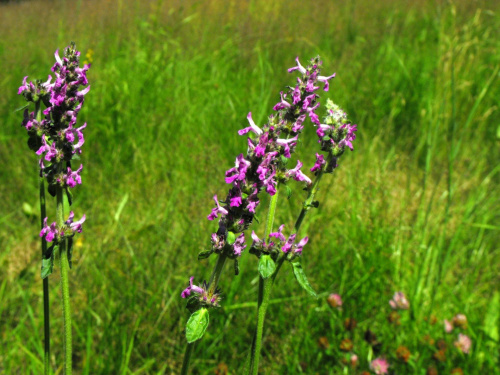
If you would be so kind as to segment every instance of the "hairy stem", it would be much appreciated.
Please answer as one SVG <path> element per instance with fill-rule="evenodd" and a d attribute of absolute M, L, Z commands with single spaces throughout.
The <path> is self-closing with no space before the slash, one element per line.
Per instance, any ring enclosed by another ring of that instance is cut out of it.
<path fill-rule="evenodd" d="M 262 337 L 265 315 L 269 301 L 273 285 L 277 275 L 283 264 L 286 259 L 286 254 L 281 254 L 276 263 L 276 270 L 270 278 L 264 280 L 261 276 L 259 279 L 258 316 L 257 328 L 253 339 L 249 366 L 247 361 L 246 369 L 245 373 L 254 375 L 258 374 Z M 324 173 L 322 169 L 318 173 L 309 192 L 308 196 L 304 202 L 302 209 L 296 221 L 294 228 L 294 233 L 298 232 L 307 213 L 312 206 L 315 196 L 319 189 L 319 184 Z M 274 210 L 272 206 L 274 201 L 271 201 L 269 212 L 268 221 L 272 227 L 272 221 L 274 218 L 274 214 L 276 203 L 274 203 Z M 271 230 L 266 226 L 266 239 Z M 270 219 L 271 212 L 272 210 L 272 219 Z"/>
<path fill-rule="evenodd" d="M 247 373 L 257 374 L 259 363 L 265 317 L 269 301 L 269 299 L 272 287 L 272 278 L 264 279 L 259 274 L 259 289 L 257 313 L 258 317 L 256 330 L 252 344 L 250 355 L 250 363 L 247 367 L 249 372 Z M 276 194 L 271 197 L 267 219 L 264 238 L 267 241 L 272 230 L 279 194 L 279 183 L 276 189 Z"/>
<path fill-rule="evenodd" d="M 66 239 L 62 239 L 59 244 L 59 253 L 61 276 L 61 287 L 63 312 L 64 330 L 64 338 L 63 342 L 64 348 L 64 375 L 72 375 L 72 330 L 70 304 L 69 289 L 69 277 L 68 279 L 69 266 L 68 255 L 66 247 Z M 64 226 L 64 212 L 63 191 L 62 187 L 57 186 L 56 199 L 57 197 L 57 209 L 56 214 L 57 226 L 60 228 Z"/>
<path fill-rule="evenodd" d="M 44 325 L 44 375 L 48 375 L 51 373 L 50 368 L 50 321 L 49 298 L 49 291 L 48 276 L 43 281 L 43 303 Z M 46 210 L 45 185 L 43 176 L 39 180 L 39 190 L 40 210 L 41 230 L 44 226 L 44 219 L 47 217 Z M 35 118 L 39 123 L 41 120 L 41 108 L 40 101 L 35 102 Z M 47 242 L 45 237 L 41 237 L 42 258 L 44 258 L 47 252 Z"/>

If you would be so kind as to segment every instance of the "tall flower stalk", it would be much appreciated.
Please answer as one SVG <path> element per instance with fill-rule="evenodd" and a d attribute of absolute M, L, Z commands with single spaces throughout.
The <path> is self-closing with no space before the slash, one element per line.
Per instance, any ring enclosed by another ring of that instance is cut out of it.
<path fill-rule="evenodd" d="M 73 171 L 72 162 L 80 159 L 81 149 L 84 143 L 83 130 L 87 125 L 76 128 L 77 116 L 83 105 L 85 95 L 90 91 L 90 85 L 79 91 L 79 87 L 89 85 L 86 76 L 89 65 L 79 68 L 79 53 L 73 43 L 65 49 L 62 60 L 57 50 L 55 56 L 56 62 L 51 69 L 55 76 L 55 83 L 50 75 L 46 82 L 37 81 L 28 83 L 26 76 L 17 94 L 22 94 L 27 101 L 35 103 L 35 111 L 30 113 L 28 109 L 25 110 L 23 124 L 29 134 L 28 145 L 39 157 L 40 179 L 40 195 L 42 226 L 40 233 L 42 244 L 42 268 L 41 272 L 44 284 L 45 347 L 44 374 L 50 373 L 49 359 L 50 361 L 48 326 L 48 277 L 53 271 L 55 256 L 58 252 L 60 262 L 62 302 L 64 325 L 64 374 L 72 374 L 72 335 L 68 272 L 71 267 L 72 244 L 74 235 L 82 231 L 85 215 L 78 221 L 74 221 L 74 214 L 72 210 L 65 221 L 64 198 L 65 193 L 70 205 L 72 204 L 72 194 L 69 190 L 82 183 L 81 176 L 83 165 Z M 56 221 L 49 225 L 47 223 L 45 200 L 45 180 L 47 181 L 48 191 L 56 200 Z M 41 106 L 42 102 L 46 108 L 42 117 Z M 47 249 L 47 242 L 52 243 Z"/>
<path fill-rule="evenodd" d="M 209 309 L 218 307 L 220 299 L 219 278 L 226 260 L 233 260 L 236 276 L 239 272 L 238 260 L 246 247 L 245 232 L 251 225 L 255 216 L 256 209 L 260 202 L 259 196 L 263 191 L 271 195 L 271 208 L 276 201 L 279 185 L 292 179 L 302 182 L 307 189 L 313 182 L 301 171 L 302 164 L 299 160 L 295 168 L 288 169 L 287 165 L 296 147 L 306 119 L 309 117 L 313 123 L 321 124 L 315 110 L 320 106 L 317 102 L 318 95 L 313 92 L 319 88 L 318 83 L 323 83 L 326 91 L 330 81 L 335 76 L 324 77 L 319 75 L 321 61 L 317 58 L 313 59 L 307 69 L 301 66 L 297 57 L 297 66 L 288 71 L 300 70 L 301 75 L 295 85 L 280 93 L 281 99 L 273 108 L 275 112 L 269 116 L 266 124 L 258 126 L 254 121 L 250 112 L 247 117 L 249 126 L 239 131 L 240 135 L 249 134 L 247 152 L 237 156 L 234 167 L 225 172 L 225 182 L 231 186 L 225 200 L 220 200 L 214 195 L 215 206 L 208 216 L 208 220 L 218 220 L 218 228 L 211 236 L 211 245 L 209 249 L 199 254 L 198 259 L 204 259 L 215 253 L 218 259 L 209 282 L 199 286 L 194 284 L 194 277 L 190 278 L 189 286 L 180 295 L 188 300 L 187 306 L 192 314 L 187 323 L 186 330 L 187 346 L 181 374 L 187 373 L 194 342 L 202 337 L 209 323 Z M 259 262 L 259 269 L 263 269 L 274 264 L 269 254 L 265 254 Z M 298 251 L 298 245 L 290 243 L 288 247 Z M 273 214 L 269 218 L 268 227 L 271 231 Z M 269 245 L 262 243 L 263 248 Z"/>
<path fill-rule="evenodd" d="M 264 239 L 262 241 L 253 233 L 254 242 L 250 250 L 259 257 L 259 289 L 257 315 L 257 325 L 246 368 L 246 374 L 258 374 L 264 322 L 273 286 L 278 273 L 285 261 L 290 261 L 295 276 L 300 285 L 312 296 L 317 296 L 309 283 L 300 262 L 300 258 L 304 245 L 309 241 L 307 236 L 295 245 L 296 236 L 308 211 L 320 203 L 314 200 L 319 189 L 319 185 L 324 173 L 332 173 L 337 166 L 337 160 L 344 152 L 346 147 L 353 149 L 352 142 L 356 137 L 354 133 L 357 129 L 357 125 L 352 125 L 343 111 L 329 99 L 326 105 L 327 113 L 324 123 L 314 122 L 321 150 L 327 153 L 326 157 L 316 152 L 316 162 L 310 170 L 316 175 L 313 183 L 308 186 L 308 195 L 296 220 L 293 231 L 287 240 L 283 233 L 284 225 L 279 226 L 278 232 L 271 233 L 273 220 L 275 213 L 273 206 L 270 207 Z M 266 267 L 260 267 L 265 256 L 272 257 L 265 260 Z M 263 246 L 265 239 L 269 240 L 269 245 Z"/>

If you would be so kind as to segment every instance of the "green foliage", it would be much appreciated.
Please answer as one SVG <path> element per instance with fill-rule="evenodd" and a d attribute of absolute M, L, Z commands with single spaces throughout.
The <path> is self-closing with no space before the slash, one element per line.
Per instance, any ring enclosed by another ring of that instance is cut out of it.
<path fill-rule="evenodd" d="M 75 39 L 85 61 L 93 63 L 88 75 L 91 87 L 78 123 L 86 122 L 82 185 L 75 188 L 74 214 L 88 214 L 83 233 L 74 238 L 71 295 L 74 319 L 74 373 L 98 375 L 179 373 L 185 341 L 186 303 L 179 297 L 190 275 L 208 279 L 216 256 L 198 262 L 195 254 L 209 246 L 213 223 L 205 219 L 213 207 L 212 195 L 225 196 L 224 173 L 248 144 L 236 131 L 247 126 L 246 115 L 250 110 L 258 126 L 265 121 L 284 86 L 296 81 L 287 71 L 297 54 L 303 59 L 321 54 L 325 73 L 337 72 L 328 92 L 317 92 L 342 106 L 359 127 L 354 153 L 346 152 L 334 174 L 325 176 L 317 196 L 320 206 L 309 212 L 299 235 L 311 238 L 303 253 L 303 267 L 319 295 L 316 301 L 305 294 L 286 268 L 277 280 L 266 318 L 266 351 L 261 362 L 262 373 L 343 373 L 342 357 L 318 349 L 318 339 L 327 336 L 331 348 L 340 344 L 343 321 L 350 316 L 358 321 L 354 350 L 361 359 L 357 373 L 367 369 L 367 359 L 376 355 L 361 339 L 367 328 L 376 333 L 382 355 L 392 358 L 396 346 L 405 345 L 421 360 L 400 373 L 421 374 L 433 352 L 431 346 L 422 344 L 424 336 L 443 337 L 442 321 L 462 312 L 468 316 L 474 351 L 456 360 L 465 373 L 478 375 L 497 372 L 499 343 L 492 340 L 494 290 L 498 289 L 500 186 L 498 137 L 500 89 L 497 67 L 500 56 L 499 2 L 413 2 L 359 0 L 354 2 L 227 1 L 181 2 L 124 0 L 116 2 L 64 2 L 53 8 L 42 2 L 12 2 L 2 5 L 0 13 L 0 181 L 0 266 L 3 270 L 0 284 L 0 374 L 39 373 L 43 354 L 39 222 L 23 211 L 22 202 L 38 208 L 37 165 L 21 123 L 23 98 L 15 94 L 25 75 L 46 80 L 54 61 L 52 52 Z M 222 308 L 211 311 L 210 336 L 198 343 L 193 358 L 197 373 L 213 373 L 221 361 L 227 364 L 231 373 L 239 373 L 251 339 L 255 316 L 257 261 L 245 251 L 240 261 L 240 274 L 236 278 L 230 261 L 221 278 Z M 388 321 L 388 301 L 396 290 L 404 290 L 413 306 L 397 336 Z M 280 200 L 276 220 L 291 229 L 305 191 L 292 183 L 293 197 Z M 297 152 L 306 172 L 314 163 L 317 146 L 314 130 L 307 119 L 305 133 Z M 52 307 L 59 303 L 58 269 L 49 279 Z M 331 311 L 324 298 L 338 292 L 343 298 L 342 310 Z M 61 338 L 53 334 L 54 369 L 60 361 Z M 52 330 L 62 325 L 60 311 L 53 309 Z M 52 199 L 47 199 L 49 223 L 56 219 Z M 266 217 L 267 200 L 260 203 L 257 215 Z M 450 359 L 438 372 L 449 373 L 454 365 Z M 254 222 L 256 233 L 263 233 L 263 223 Z M 425 322 L 433 315 L 439 320 L 434 326 Z"/>
<path fill-rule="evenodd" d="M 186 325 L 186 337 L 188 344 L 198 340 L 202 338 L 209 324 L 209 312 L 207 308 L 202 308 L 191 315 Z"/>
<path fill-rule="evenodd" d="M 300 261 L 296 260 L 292 262 L 291 263 L 294 275 L 296 279 L 302 288 L 309 294 L 314 297 L 318 297 L 316 293 L 310 284 L 308 280 L 300 262 Z"/>
<path fill-rule="evenodd" d="M 263 255 L 259 258 L 258 267 L 258 271 L 264 280 L 268 278 L 273 274 L 276 269 L 276 265 L 271 256 L 267 255 Z"/>

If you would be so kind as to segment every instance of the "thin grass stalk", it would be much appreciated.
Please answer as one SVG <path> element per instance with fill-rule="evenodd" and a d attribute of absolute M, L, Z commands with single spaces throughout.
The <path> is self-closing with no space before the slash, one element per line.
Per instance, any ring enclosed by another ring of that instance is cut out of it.
<path fill-rule="evenodd" d="M 64 331 L 63 341 L 64 353 L 64 375 L 72 375 L 72 329 L 70 303 L 69 288 L 69 278 L 68 274 L 69 270 L 69 262 L 66 244 L 67 242 L 64 237 L 59 244 L 59 253 L 61 276 L 61 288 L 63 313 Z M 56 194 L 57 204 L 56 218 L 57 224 L 60 228 L 64 226 L 64 212 L 63 187 L 57 186 Z"/>
<path fill-rule="evenodd" d="M 49 297 L 49 290 L 48 277 L 43 279 L 43 303 L 44 325 L 44 375 L 48 375 L 51 373 L 50 368 L 50 320 Z M 44 179 L 43 177 L 39 179 L 39 189 L 40 211 L 41 230 L 44 226 L 44 219 L 46 216 L 46 209 L 45 186 Z M 35 104 L 35 118 L 39 123 L 41 120 L 41 104 L 39 100 Z M 47 252 L 47 242 L 44 236 L 41 239 L 42 259 Z"/>

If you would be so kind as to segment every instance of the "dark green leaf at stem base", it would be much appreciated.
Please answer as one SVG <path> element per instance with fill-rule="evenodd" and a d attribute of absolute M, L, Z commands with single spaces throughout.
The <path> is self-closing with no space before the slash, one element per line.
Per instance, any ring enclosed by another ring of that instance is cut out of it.
<path fill-rule="evenodd" d="M 202 338 L 208 326 L 209 322 L 209 313 L 206 308 L 202 308 L 192 314 L 188 321 L 186 325 L 186 338 L 189 344 Z"/>
<path fill-rule="evenodd" d="M 276 265 L 272 258 L 268 255 L 264 255 L 260 257 L 258 266 L 258 270 L 263 279 L 267 279 L 268 278 L 273 274 L 276 269 Z"/>
<path fill-rule="evenodd" d="M 303 288 L 305 290 L 312 296 L 317 298 L 317 295 L 308 281 L 308 280 L 303 269 L 301 264 L 300 261 L 293 261 L 295 262 L 291 262 L 293 269 L 293 270 L 295 277 L 299 283 Z"/>

